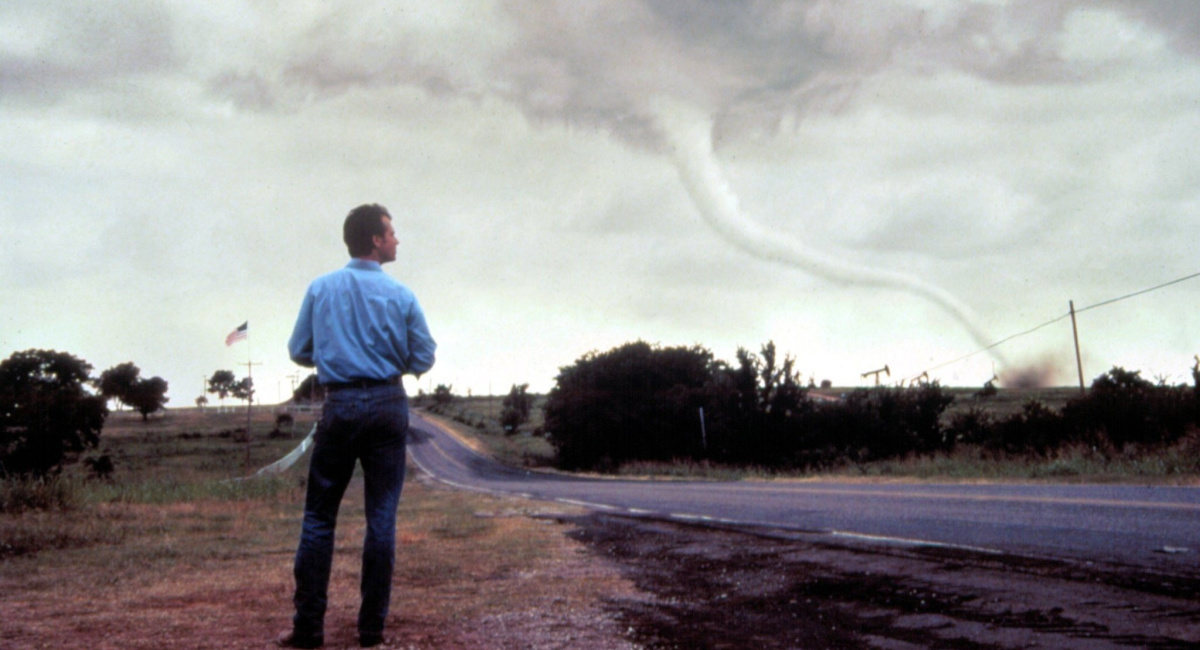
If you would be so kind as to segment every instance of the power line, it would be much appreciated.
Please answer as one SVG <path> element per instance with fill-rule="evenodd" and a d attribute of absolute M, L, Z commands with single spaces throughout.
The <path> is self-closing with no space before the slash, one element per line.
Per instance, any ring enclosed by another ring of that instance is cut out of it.
<path fill-rule="evenodd" d="M 925 372 L 929 372 L 935 370 L 960 362 L 978 354 L 991 350 L 1012 340 L 1032 333 L 1069 317 L 1069 312 L 1060 316 L 1029 329 L 994 342 L 983 348 L 981 348 L 967 354 L 954 359 L 926 369 Z"/>
<path fill-rule="evenodd" d="M 1200 276 L 1200 271 L 1193 274 L 1170 281 L 1156 286 L 1141 290 L 1115 298 L 1107 300 L 1076 310 L 1077 314 L 1081 312 L 1107 305 L 1150 292 L 1195 278 Z"/>
<path fill-rule="evenodd" d="M 1067 312 L 1030 329 L 1011 335 L 965 355 L 929 368 L 924 371 L 925 373 L 958 363 L 978 354 L 991 350 L 1014 339 L 1025 336 L 1070 317 L 1071 313 Z M 1200 277 L 1200 272 L 1191 274 L 1158 285 L 1106 300 L 1075 310 L 1076 314 L 1105 306 L 1148 293 L 1176 284 Z"/>

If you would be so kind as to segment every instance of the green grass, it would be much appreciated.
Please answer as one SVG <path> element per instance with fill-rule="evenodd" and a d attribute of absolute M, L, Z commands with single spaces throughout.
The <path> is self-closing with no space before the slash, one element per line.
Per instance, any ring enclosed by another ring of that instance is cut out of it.
<path fill-rule="evenodd" d="M 0 512 L 11 513 L 22 513 L 27 511 L 72 510 L 79 506 L 82 501 L 82 485 L 80 480 L 59 476 L 41 478 L 16 477 L 0 481 Z"/>
<path fill-rule="evenodd" d="M 530 417 L 530 421 L 524 424 L 515 432 L 504 432 L 499 420 L 502 407 L 503 396 L 480 397 L 458 397 L 449 405 L 433 406 L 431 402 L 426 402 L 425 409 L 461 425 L 460 430 L 470 430 L 470 434 L 483 443 L 491 455 L 504 463 L 521 467 L 547 467 L 552 464 L 555 456 L 553 447 L 540 432 L 543 425 L 543 408 L 546 396 L 536 395 Z"/>
<path fill-rule="evenodd" d="M 1200 433 L 1167 449 L 1135 450 L 1110 456 L 1082 445 L 1061 450 L 1046 458 L 999 455 L 974 446 L 962 447 L 954 452 L 844 465 L 823 470 L 795 471 L 724 465 L 703 461 L 681 460 L 673 462 L 636 461 L 622 464 L 615 473 L 619 476 L 722 481 L 788 479 L 908 479 L 930 481 L 1042 481 L 1055 482 L 1193 484 L 1200 480 Z"/>
<path fill-rule="evenodd" d="M 229 479 L 183 482 L 168 480 L 149 480 L 133 483 L 102 483 L 89 486 L 86 490 L 86 499 L 90 502 L 164 504 L 203 500 L 232 501 L 268 498 L 298 487 L 297 477 L 272 476 L 239 480 Z"/>
<path fill-rule="evenodd" d="M 849 465 L 816 475 L 835 477 L 909 478 L 924 480 L 1024 480 L 1057 482 L 1195 484 L 1200 478 L 1200 431 L 1169 447 L 1148 449 L 1131 448 L 1121 452 L 1107 452 L 1082 445 L 1075 445 L 1057 451 L 1046 457 L 998 454 L 973 446 L 964 446 L 952 452 L 879 461 L 856 465 Z"/>
<path fill-rule="evenodd" d="M 794 476 L 792 473 L 781 472 L 766 468 L 720 464 L 707 461 L 696 461 L 688 459 L 682 459 L 672 462 L 636 461 L 622 464 L 616 471 L 617 476 L 634 477 L 649 477 L 675 479 L 726 481 L 749 480 L 763 480 Z"/>

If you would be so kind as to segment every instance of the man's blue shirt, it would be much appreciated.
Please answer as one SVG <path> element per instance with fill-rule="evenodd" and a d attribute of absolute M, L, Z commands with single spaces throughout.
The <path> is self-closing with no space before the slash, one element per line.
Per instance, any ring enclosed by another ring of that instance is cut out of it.
<path fill-rule="evenodd" d="M 304 298 L 288 347 L 292 360 L 303 366 L 316 367 L 321 384 L 345 382 L 357 379 L 387 379 L 405 374 L 419 375 L 429 370 L 434 364 L 436 344 L 430 334 L 423 312 L 411 290 L 385 273 L 378 262 L 353 259 L 344 267 L 313 280 Z"/>

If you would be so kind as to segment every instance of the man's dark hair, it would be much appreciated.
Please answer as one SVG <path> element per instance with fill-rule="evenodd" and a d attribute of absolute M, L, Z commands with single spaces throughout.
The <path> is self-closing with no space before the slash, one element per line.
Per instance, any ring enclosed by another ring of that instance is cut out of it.
<path fill-rule="evenodd" d="M 346 217 L 343 228 L 343 238 L 351 257 L 363 257 L 371 254 L 374 249 L 373 236 L 383 236 L 385 229 L 381 217 L 391 218 L 390 214 L 386 208 L 378 204 L 364 204 L 353 209 Z"/>

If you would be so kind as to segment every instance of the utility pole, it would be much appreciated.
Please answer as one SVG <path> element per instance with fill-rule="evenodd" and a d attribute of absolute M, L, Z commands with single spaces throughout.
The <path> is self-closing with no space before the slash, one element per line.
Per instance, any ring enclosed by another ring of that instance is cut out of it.
<path fill-rule="evenodd" d="M 1084 381 L 1079 342 L 1076 319 L 1076 312 L 1073 304 L 1073 300 L 1069 300 L 1069 307 L 1072 325 L 1075 352 L 1077 363 L 1077 368 L 1081 395 L 1086 392 Z"/>
<path fill-rule="evenodd" d="M 254 362 L 248 361 L 238 365 L 247 365 L 250 393 L 247 397 L 248 404 L 247 411 L 246 442 L 245 469 L 246 475 L 249 475 L 250 465 L 251 441 L 251 420 L 254 390 L 252 376 L 252 367 L 256 365 L 262 365 L 262 362 Z"/>

